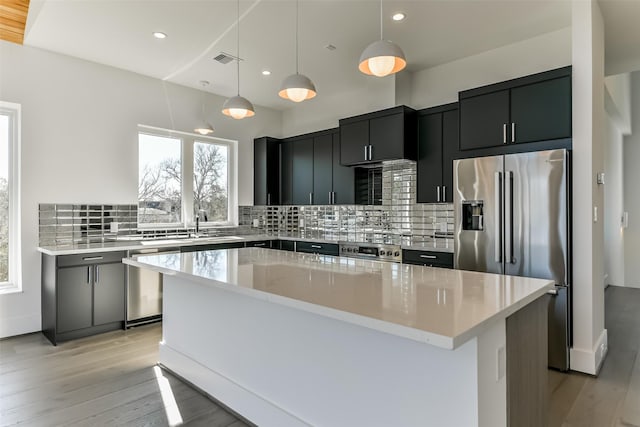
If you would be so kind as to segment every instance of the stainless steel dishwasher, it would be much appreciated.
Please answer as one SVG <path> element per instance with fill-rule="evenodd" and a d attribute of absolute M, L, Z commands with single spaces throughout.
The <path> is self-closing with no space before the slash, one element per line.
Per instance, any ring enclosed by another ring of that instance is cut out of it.
<path fill-rule="evenodd" d="M 134 326 L 161 320 L 162 318 L 162 298 L 163 292 L 162 274 L 145 269 L 142 269 L 128 265 L 127 268 L 127 301 L 126 328 Z M 129 257 L 158 254 L 174 254 L 179 255 L 179 248 L 172 247 L 170 248 L 149 248 L 134 250 L 127 252 Z"/>

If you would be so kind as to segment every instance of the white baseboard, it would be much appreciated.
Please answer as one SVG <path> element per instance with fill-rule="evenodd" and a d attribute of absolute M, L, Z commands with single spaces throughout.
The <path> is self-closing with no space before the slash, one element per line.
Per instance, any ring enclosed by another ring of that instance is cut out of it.
<path fill-rule="evenodd" d="M 601 333 L 592 350 L 585 350 L 573 348 L 570 349 L 570 369 L 592 375 L 597 375 L 608 351 L 608 340 L 607 329 L 604 329 Z"/>
<path fill-rule="evenodd" d="M 264 426 L 269 425 L 283 427 L 291 427 L 310 426 L 305 422 L 252 392 L 246 389 L 222 375 L 206 367 L 180 352 L 179 352 L 161 342 L 159 350 L 159 362 L 171 371 L 182 377 L 229 408 L 248 420 Z"/>
<path fill-rule="evenodd" d="M 41 331 L 41 318 L 40 313 L 30 315 L 5 318 L 0 318 L 0 339 L 20 335 Z"/>

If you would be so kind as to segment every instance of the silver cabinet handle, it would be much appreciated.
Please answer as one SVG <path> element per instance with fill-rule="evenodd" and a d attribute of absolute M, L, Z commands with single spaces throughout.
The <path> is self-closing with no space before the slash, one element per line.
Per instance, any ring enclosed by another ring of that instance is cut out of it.
<path fill-rule="evenodd" d="M 332 204 L 332 192 L 330 192 L 332 191 L 328 192 L 328 204 Z"/>
<path fill-rule="evenodd" d="M 507 142 L 507 123 L 503 124 L 503 144 L 506 144 Z"/>
<path fill-rule="evenodd" d="M 310 192 L 309 195 L 309 203 L 310 205 L 313 204 L 313 200 L 312 202 L 313 197 L 312 194 L 314 194 Z"/>
<path fill-rule="evenodd" d="M 513 238 L 513 173 L 510 171 L 505 172 L 505 200 L 504 204 L 505 212 L 505 263 L 513 263 L 513 246 L 512 242 Z"/>
<path fill-rule="evenodd" d="M 500 263 L 502 260 L 502 212 L 501 208 L 502 200 L 502 172 L 495 172 L 494 177 L 495 203 L 494 207 L 495 209 L 495 232 L 494 234 L 495 240 L 494 258 L 496 263 Z"/>
<path fill-rule="evenodd" d="M 515 123 L 511 123 L 511 142 L 514 143 L 515 143 Z"/>
<path fill-rule="evenodd" d="M 271 195 L 269 192 L 267 195 L 267 205 L 270 205 L 271 203 Z"/>
<path fill-rule="evenodd" d="M 368 160 L 368 155 L 367 146 L 364 146 L 364 160 Z"/>
<path fill-rule="evenodd" d="M 89 266 L 87 268 L 87 284 L 91 284 L 91 268 L 93 267 Z"/>
<path fill-rule="evenodd" d="M 97 265 L 93 268 L 95 268 L 95 279 L 94 283 L 97 285 L 99 282 L 99 266 Z"/>
<path fill-rule="evenodd" d="M 442 186 L 442 202 L 446 202 L 446 186 Z"/>
<path fill-rule="evenodd" d="M 253 246 L 255 247 L 259 247 L 264 246 L 267 244 L 265 243 L 254 243 Z"/>
<path fill-rule="evenodd" d="M 369 159 L 367 160 L 372 160 L 372 145 L 369 145 L 368 148 Z"/>
<path fill-rule="evenodd" d="M 323 247 L 320 245 L 313 245 L 312 243 L 311 247 L 316 249 L 320 249 Z"/>
<path fill-rule="evenodd" d="M 547 291 L 547 294 L 555 296 L 559 295 L 558 294 L 558 290 L 556 289 L 552 289 Z"/>
<path fill-rule="evenodd" d="M 332 204 L 335 204 L 335 193 L 333 190 L 331 193 L 331 198 Z"/>
<path fill-rule="evenodd" d="M 103 258 L 103 256 L 93 256 L 89 257 L 83 257 L 82 259 L 83 261 L 87 261 L 102 260 Z"/>
<path fill-rule="evenodd" d="M 429 255 L 420 255 L 420 258 L 429 259 L 437 259 L 437 256 Z"/>
<path fill-rule="evenodd" d="M 437 202 L 440 202 L 440 186 L 435 187 L 437 188 Z"/>

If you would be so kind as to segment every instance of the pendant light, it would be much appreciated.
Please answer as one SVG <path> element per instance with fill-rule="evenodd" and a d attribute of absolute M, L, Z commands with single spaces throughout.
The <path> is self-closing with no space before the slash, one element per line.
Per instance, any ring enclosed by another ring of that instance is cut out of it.
<path fill-rule="evenodd" d="M 242 119 L 246 117 L 251 117 L 255 115 L 255 111 L 251 102 L 245 98 L 240 96 L 240 38 L 240 11 L 239 0 L 237 2 L 237 50 L 236 54 L 237 70 L 237 95 L 227 99 L 223 105 L 222 113 L 235 119 Z"/>
<path fill-rule="evenodd" d="M 199 83 L 203 87 L 202 100 L 201 104 L 202 108 L 202 114 L 201 121 L 200 125 L 195 128 L 193 131 L 201 135 L 208 135 L 214 132 L 213 127 L 206 121 L 205 116 L 205 97 L 204 90 L 206 86 L 208 86 L 209 82 L 204 80 Z"/>
<path fill-rule="evenodd" d="M 383 39 L 383 19 L 382 0 L 380 0 L 380 40 L 374 42 L 367 46 L 361 55 L 359 63 L 359 70 L 363 73 L 369 75 L 373 75 L 381 77 L 396 73 L 400 71 L 406 67 L 406 61 L 403 50 L 396 44 L 390 41 Z"/>
<path fill-rule="evenodd" d="M 282 84 L 278 95 L 282 98 L 290 100 L 294 102 L 301 102 L 307 99 L 310 99 L 316 96 L 316 89 L 314 83 L 306 76 L 298 73 L 299 62 L 298 31 L 299 23 L 299 15 L 298 11 L 299 7 L 299 1 L 296 0 L 296 36 L 295 40 L 296 50 L 296 73 L 285 78 Z"/>

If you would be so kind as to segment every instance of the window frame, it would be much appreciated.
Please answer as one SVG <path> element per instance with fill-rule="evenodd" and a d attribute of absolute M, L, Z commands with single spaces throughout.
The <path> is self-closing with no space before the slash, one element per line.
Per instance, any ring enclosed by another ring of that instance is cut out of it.
<path fill-rule="evenodd" d="M 181 215 L 182 221 L 174 223 L 137 223 L 138 229 L 156 229 L 182 227 L 191 228 L 195 226 L 195 218 L 193 211 L 194 152 L 195 142 L 208 143 L 227 146 L 228 150 L 227 178 L 228 194 L 228 220 L 223 222 L 200 222 L 200 228 L 210 228 L 238 226 L 238 196 L 237 173 L 237 163 L 238 141 L 216 137 L 206 136 L 193 133 L 171 130 L 144 125 L 138 125 L 137 136 L 142 133 L 154 136 L 175 138 L 181 140 L 181 186 L 182 198 Z M 137 163 L 139 169 L 139 157 Z M 138 180 L 140 171 L 138 170 Z"/>
<path fill-rule="evenodd" d="M 0 101 L 0 113 L 9 117 L 8 172 L 8 177 L 9 209 L 8 216 L 9 228 L 8 232 L 9 246 L 8 258 L 9 262 L 8 267 L 8 281 L 4 282 L 0 282 L 0 294 L 22 292 L 21 263 L 21 243 L 20 234 L 21 230 L 20 169 L 21 147 L 21 104 Z"/>

